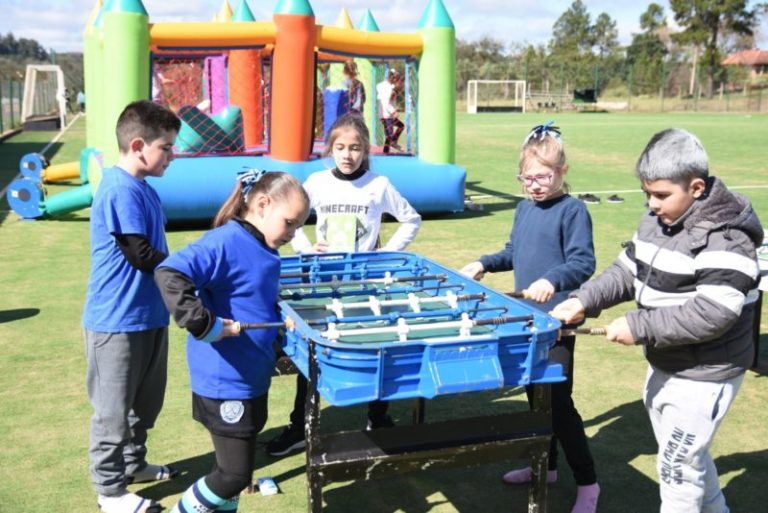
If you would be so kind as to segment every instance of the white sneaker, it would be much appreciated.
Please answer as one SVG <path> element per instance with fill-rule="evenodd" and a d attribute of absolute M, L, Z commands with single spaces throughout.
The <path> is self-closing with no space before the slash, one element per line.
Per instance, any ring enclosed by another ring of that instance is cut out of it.
<path fill-rule="evenodd" d="M 158 503 L 129 492 L 125 492 L 121 495 L 115 496 L 110 496 L 98 495 L 98 505 L 101 511 L 105 513 L 158 513 L 162 510 L 162 506 Z"/>

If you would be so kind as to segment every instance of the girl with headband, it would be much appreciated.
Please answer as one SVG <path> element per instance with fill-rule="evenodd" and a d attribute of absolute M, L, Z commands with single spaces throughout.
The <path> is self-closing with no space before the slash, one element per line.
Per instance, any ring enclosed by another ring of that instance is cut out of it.
<path fill-rule="evenodd" d="M 525 139 L 520 154 L 518 179 L 527 198 L 517 205 L 510 238 L 504 249 L 465 266 L 460 272 L 474 279 L 481 279 L 486 272 L 515 271 L 515 290 L 524 291 L 537 308 L 547 311 L 565 299 L 595 272 L 595 263 L 591 218 L 583 202 L 569 195 L 565 177 L 568 167 L 559 129 L 550 122 L 533 128 Z M 560 442 L 579 490 L 571 513 L 595 513 L 600 490 L 582 420 L 572 400 L 575 336 L 564 336 L 549 354 L 550 362 L 562 364 L 567 381 L 551 385 L 552 424 L 554 433 L 549 453 L 547 482 L 554 483 L 557 478 L 557 446 Z M 507 484 L 522 484 L 531 481 L 531 467 L 509 471 L 502 477 Z M 530 403 L 532 397 L 532 387 L 526 387 Z"/>
<path fill-rule="evenodd" d="M 239 493 L 251 483 L 257 435 L 267 421 L 267 395 L 276 358 L 273 343 L 277 336 L 277 329 L 241 331 L 233 319 L 246 319 L 261 322 L 279 321 L 277 310 L 280 269 L 280 259 L 277 249 L 291 240 L 308 215 L 309 199 L 300 182 L 287 173 L 249 170 L 241 175 L 234 190 L 214 218 L 214 229 L 167 259 L 158 268 L 155 277 L 166 305 L 179 326 L 188 330 L 187 356 L 191 379 L 193 418 L 202 424 L 211 434 L 216 460 L 213 470 L 193 483 L 170 512 L 177 513 L 237 511 Z"/>

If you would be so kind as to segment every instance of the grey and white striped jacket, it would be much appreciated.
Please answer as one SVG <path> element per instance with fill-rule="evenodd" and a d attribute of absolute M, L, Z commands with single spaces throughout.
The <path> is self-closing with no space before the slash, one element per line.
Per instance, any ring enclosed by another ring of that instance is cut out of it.
<path fill-rule="evenodd" d="M 617 260 L 607 270 L 574 293 L 585 307 L 588 316 L 597 317 L 602 309 L 634 298 L 640 309 L 627 313 L 629 327 L 638 344 L 643 344 L 648 363 L 661 370 L 687 379 L 713 381 L 732 378 L 745 371 L 752 362 L 754 305 L 757 298 L 758 269 L 756 251 L 763 239 L 762 227 L 748 200 L 740 195 L 730 192 L 720 180 L 710 176 L 707 195 L 698 201 L 672 226 L 663 225 L 651 212 L 643 217 L 635 234 Z"/>

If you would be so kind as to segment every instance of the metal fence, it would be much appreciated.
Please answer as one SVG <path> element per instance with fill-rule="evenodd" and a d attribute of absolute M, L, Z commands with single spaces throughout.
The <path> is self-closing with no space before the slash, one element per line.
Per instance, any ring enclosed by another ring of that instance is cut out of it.
<path fill-rule="evenodd" d="M 0 80 L 0 134 L 18 127 L 21 125 L 21 115 L 23 92 L 23 83 L 18 81 L 8 80 Z"/>
<path fill-rule="evenodd" d="M 768 113 L 768 74 L 762 74 L 744 67 L 726 67 L 718 72 L 711 87 L 703 64 L 693 68 L 688 62 L 664 63 L 654 68 L 627 66 L 604 69 L 597 65 L 586 72 L 582 69 L 566 65 L 545 67 L 530 73 L 526 72 L 524 77 L 528 82 L 527 108 L 533 111 L 552 110 L 614 110 L 632 112 L 723 112 Z M 578 92 L 591 93 L 589 101 L 583 101 Z M 457 109 L 461 110 L 463 106 L 457 104 Z"/>

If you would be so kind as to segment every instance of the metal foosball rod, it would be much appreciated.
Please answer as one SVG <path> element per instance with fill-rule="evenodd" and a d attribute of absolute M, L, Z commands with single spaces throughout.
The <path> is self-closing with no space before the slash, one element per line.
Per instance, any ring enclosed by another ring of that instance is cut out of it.
<path fill-rule="evenodd" d="M 294 262 L 283 262 L 282 267 L 284 269 L 296 268 L 301 269 L 319 265 L 324 263 L 333 264 L 334 266 L 350 264 L 360 264 L 360 260 L 356 258 L 345 257 L 335 258 L 330 257 L 326 254 L 317 254 L 312 257 L 304 256 L 300 259 Z M 409 258 L 405 256 L 398 255 L 388 256 L 383 256 L 377 253 L 376 258 L 376 262 L 384 262 L 401 261 L 404 265 L 408 262 Z M 280 277 L 285 277 L 282 273 Z"/>
<path fill-rule="evenodd" d="M 285 328 L 287 323 L 281 321 L 273 322 L 249 323 L 236 321 L 235 325 L 239 325 L 239 331 L 258 329 L 264 329 Z"/>
<path fill-rule="evenodd" d="M 378 315 L 380 315 L 381 307 L 402 306 L 410 305 L 414 311 L 419 311 L 422 304 L 441 303 L 450 305 L 453 308 L 457 308 L 457 303 L 476 300 L 483 301 L 488 297 L 485 293 L 473 294 L 457 295 L 449 291 L 445 296 L 416 297 L 414 293 L 409 293 L 407 298 L 401 299 L 388 299 L 380 300 L 375 296 L 371 295 L 367 301 L 343 303 L 335 300 L 336 301 L 322 305 L 297 306 L 292 308 L 296 311 L 317 310 L 328 310 L 333 311 L 339 316 L 338 311 L 353 309 L 368 308 Z"/>
<path fill-rule="evenodd" d="M 334 317 L 319 319 L 304 320 L 309 326 L 335 325 L 337 323 L 348 323 L 371 322 L 386 320 L 393 322 L 405 322 L 409 319 L 419 319 L 427 317 L 423 315 L 419 316 L 412 312 L 400 312 L 395 315 L 377 316 L 354 317 L 338 319 Z M 290 317 L 286 317 L 286 321 L 264 322 L 256 322 L 252 323 L 236 321 L 240 331 L 246 330 L 283 328 L 294 329 L 295 321 Z M 533 315 L 525 315 L 521 316 L 502 316 L 485 319 L 469 319 L 474 326 L 497 325 L 515 322 L 530 322 L 534 319 Z M 468 313 L 497 310 L 502 307 L 491 307 L 483 309 L 473 309 L 468 312 L 434 311 L 439 315 L 432 315 L 428 317 L 456 316 L 468 317 Z M 440 324 L 462 322 L 460 321 L 445 321 L 428 324 L 434 326 Z M 378 329 L 379 327 L 373 328 L 359 328 L 363 329 Z"/>
<path fill-rule="evenodd" d="M 334 289 L 327 291 L 318 291 L 303 293 L 299 292 L 281 291 L 280 298 L 284 300 L 297 301 L 308 299 L 335 298 L 357 296 L 365 296 L 385 294 L 385 295 L 406 294 L 421 292 L 425 292 L 433 290 L 437 291 L 449 289 L 455 289 L 462 290 L 466 287 L 462 284 L 443 284 L 425 287 L 408 286 L 401 288 L 387 288 L 381 289 L 377 287 L 363 289 L 343 290 Z"/>
<path fill-rule="evenodd" d="M 323 336 L 330 340 L 337 340 L 343 336 L 370 335 L 384 333 L 396 333 L 400 341 L 406 341 L 409 333 L 413 331 L 423 331 L 443 329 L 459 329 L 459 337 L 470 337 L 472 327 L 491 325 L 495 326 L 512 323 L 521 322 L 531 323 L 534 319 L 534 315 L 510 316 L 503 316 L 484 319 L 471 319 L 465 312 L 460 320 L 417 324 L 408 324 L 405 318 L 399 318 L 397 326 L 389 326 L 338 330 L 335 323 L 331 323 L 326 331 L 322 332 Z"/>
<path fill-rule="evenodd" d="M 290 278 L 308 278 L 324 276 L 349 275 L 359 275 L 377 273 L 383 273 L 402 272 L 405 268 L 402 266 L 372 266 L 372 267 L 353 269 L 338 269 L 325 271 L 313 270 L 310 271 L 290 272 L 281 273 L 280 277 L 281 279 Z M 410 270 L 415 271 L 420 268 L 415 267 Z"/>
<path fill-rule="evenodd" d="M 532 300 L 533 298 L 532 294 L 527 290 L 525 289 L 522 291 L 516 291 L 506 292 L 505 295 L 506 295 L 513 298 L 523 299 L 527 299 Z"/>
<path fill-rule="evenodd" d="M 558 338 L 565 336 L 586 335 L 605 336 L 608 330 L 604 327 L 584 327 L 582 328 L 564 329 L 560 329 L 558 333 Z"/>
<path fill-rule="evenodd" d="M 421 282 L 433 280 L 441 282 L 447 280 L 447 275 L 443 274 L 436 274 L 434 275 L 408 276 L 401 277 L 388 275 L 381 278 L 373 278 L 369 279 L 341 281 L 337 280 L 307 283 L 294 283 L 281 285 L 281 289 L 324 288 L 328 288 L 337 289 L 341 287 L 354 286 L 372 284 L 381 284 L 388 285 L 393 283 L 412 282 Z"/>
<path fill-rule="evenodd" d="M 507 308 L 503 306 L 490 306 L 483 308 L 479 307 L 465 310 L 444 309 L 438 310 L 430 310 L 418 312 L 393 312 L 389 314 L 375 315 L 368 315 L 345 317 L 334 315 L 319 319 L 314 319 L 309 322 L 316 325 L 321 324 L 330 324 L 334 323 L 343 324 L 348 324 L 372 322 L 388 322 L 393 325 L 401 319 L 414 320 L 445 317 L 455 319 L 465 314 L 476 314 L 482 312 L 497 311 L 502 310 L 506 312 Z"/>
<path fill-rule="evenodd" d="M 398 322 L 402 319 L 409 320 L 416 320 L 434 318 L 447 317 L 453 320 L 465 314 L 476 314 L 482 312 L 495 311 L 502 310 L 506 312 L 506 307 L 499 306 L 497 307 L 475 308 L 467 310 L 434 310 L 423 312 L 392 312 L 391 314 L 379 315 L 356 316 L 348 317 L 330 316 L 322 318 L 305 320 L 306 323 L 311 326 L 320 326 L 334 324 L 349 324 L 369 322 L 388 322 L 392 325 Z M 258 329 L 281 328 L 286 327 L 287 323 L 279 322 L 255 323 L 250 323 L 240 322 L 240 329 Z"/>

